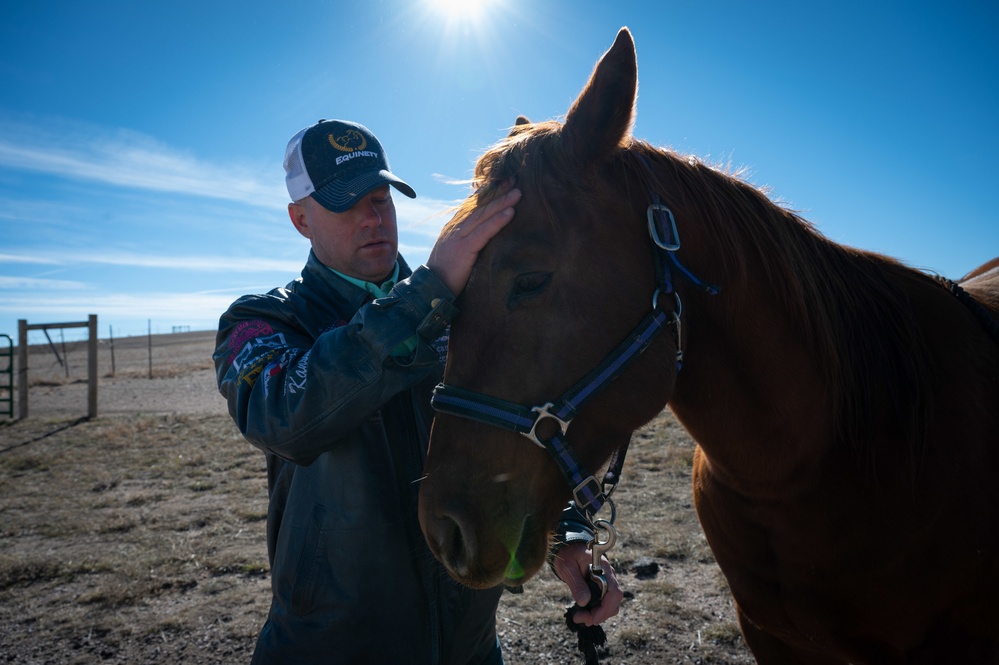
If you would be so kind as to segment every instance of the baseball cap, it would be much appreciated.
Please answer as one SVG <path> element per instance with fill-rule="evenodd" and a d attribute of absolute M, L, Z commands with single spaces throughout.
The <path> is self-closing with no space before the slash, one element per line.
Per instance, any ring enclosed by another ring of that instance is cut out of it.
<path fill-rule="evenodd" d="M 391 173 L 386 155 L 379 141 L 369 129 L 357 123 L 341 120 L 322 120 L 300 131 L 288 142 L 284 162 L 287 189 L 292 200 L 297 201 L 310 195 L 326 208 L 338 213 L 348 210 L 360 199 L 378 186 L 390 184 L 411 199 L 417 195 L 411 186 Z"/>

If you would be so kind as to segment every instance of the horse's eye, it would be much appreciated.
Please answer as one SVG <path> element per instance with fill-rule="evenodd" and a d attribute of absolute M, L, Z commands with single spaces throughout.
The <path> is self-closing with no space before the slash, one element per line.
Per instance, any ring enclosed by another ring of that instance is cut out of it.
<path fill-rule="evenodd" d="M 553 273 L 547 272 L 532 272 L 519 275 L 515 278 L 510 296 L 511 303 L 530 298 L 539 295 L 547 289 L 551 282 Z"/>

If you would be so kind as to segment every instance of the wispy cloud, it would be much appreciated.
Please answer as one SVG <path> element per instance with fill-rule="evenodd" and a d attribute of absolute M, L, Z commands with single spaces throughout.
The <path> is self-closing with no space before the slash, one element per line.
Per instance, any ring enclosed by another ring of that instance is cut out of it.
<path fill-rule="evenodd" d="M 450 185 L 464 185 L 468 186 L 473 183 L 473 179 L 460 179 L 436 172 L 431 175 L 435 180 L 443 184 Z"/>
<path fill-rule="evenodd" d="M 56 265 L 60 263 L 57 259 L 46 257 L 32 256 L 12 254 L 0 254 L 0 263 L 42 264 L 43 265 Z"/>
<path fill-rule="evenodd" d="M 4 290 L 8 289 L 15 290 L 81 290 L 89 288 L 86 284 L 78 281 L 64 280 L 56 280 L 14 276 L 0 276 L 0 290 Z"/>
<path fill-rule="evenodd" d="M 137 319 L 145 318 L 154 321 L 159 325 L 187 325 L 194 329 L 211 329 L 217 326 L 219 316 L 242 292 L 231 291 L 227 292 L 209 292 L 175 293 L 153 292 L 88 296 L 87 302 L 82 304 L 77 297 L 53 295 L 45 298 L 36 298 L 26 294 L 0 300 L 0 314 L 35 321 L 74 319 L 84 320 L 89 313 L 99 313 L 99 326 L 115 324 L 117 330 L 120 321 L 126 321 L 135 326 L 136 330 L 125 330 L 120 334 L 141 334 L 146 332 L 135 323 Z"/>
<path fill-rule="evenodd" d="M 62 265 L 77 266 L 90 264 L 142 268 L 162 268 L 188 271 L 192 270 L 259 273 L 270 271 L 295 273 L 301 269 L 303 261 L 299 256 L 292 260 L 272 259 L 264 257 L 240 257 L 217 255 L 152 255 L 145 253 L 126 253 L 104 254 L 89 252 L 71 253 L 61 252 L 56 256 L 43 256 L 31 254 L 19 255 L 0 255 L 0 262 L 51 265 Z M 0 277 L 0 289 L 15 288 L 14 281 L 22 278 L 10 277 Z"/>
<path fill-rule="evenodd" d="M 189 271 L 189 270 L 260 273 L 270 271 L 297 273 L 301 268 L 303 260 L 286 260 L 251 257 L 252 258 L 213 255 L 193 256 L 153 256 L 142 254 L 96 255 L 86 257 L 77 257 L 77 261 L 82 263 L 88 261 L 99 264 L 147 268 L 165 268 Z"/>
<path fill-rule="evenodd" d="M 57 137 L 38 128 L 8 121 L 0 123 L 0 167 L 50 174 L 85 181 L 94 181 L 115 186 L 162 192 L 179 193 L 232 201 L 269 208 L 281 208 L 287 203 L 279 168 L 254 173 L 244 165 L 212 164 L 164 145 L 148 136 L 125 130 L 114 132 L 91 127 L 62 133 Z"/>

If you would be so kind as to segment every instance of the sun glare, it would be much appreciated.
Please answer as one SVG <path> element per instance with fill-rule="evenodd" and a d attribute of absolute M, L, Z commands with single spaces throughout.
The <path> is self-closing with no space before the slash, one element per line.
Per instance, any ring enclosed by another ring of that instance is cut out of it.
<path fill-rule="evenodd" d="M 446 21 L 476 23 L 482 19 L 491 5 L 495 4 L 496 0 L 427 0 L 430 7 L 437 13 L 443 16 Z"/>
<path fill-rule="evenodd" d="M 499 66 L 495 55 L 506 50 L 498 47 L 499 41 L 509 38 L 507 33 L 516 20 L 513 9 L 521 0 L 420 0 L 418 6 L 418 19 L 423 27 L 419 32 L 431 39 L 432 51 L 436 52 L 436 66 L 456 77 L 450 81 L 457 83 L 466 91 L 481 91 L 488 83 Z"/>

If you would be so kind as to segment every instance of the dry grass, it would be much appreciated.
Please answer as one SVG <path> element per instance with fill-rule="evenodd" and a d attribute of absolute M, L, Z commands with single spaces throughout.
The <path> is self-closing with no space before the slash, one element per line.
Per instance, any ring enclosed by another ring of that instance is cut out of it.
<path fill-rule="evenodd" d="M 262 458 L 238 437 L 230 423 L 220 416 L 148 416 L 85 421 L 44 437 L 59 422 L 29 421 L 2 429 L 5 453 L 0 454 L 0 475 L 4 480 L 0 494 L 0 652 L 20 662 L 180 662 L 185 649 L 214 652 L 215 662 L 246 661 L 268 598 L 264 521 L 266 514 L 266 486 Z M 11 435 L 37 441 L 11 449 Z"/>
<path fill-rule="evenodd" d="M 117 413 L 89 421 L 73 417 L 47 418 L 37 409 L 28 420 L 0 425 L 0 661 L 23 663 L 246 663 L 270 600 L 265 541 L 266 485 L 263 455 L 240 438 L 230 420 L 214 406 L 214 413 Z M 635 435 L 616 500 L 620 541 L 610 555 L 627 595 L 619 616 L 607 622 L 608 645 L 602 663 L 753 663 L 739 635 L 728 591 L 703 537 L 691 505 L 690 472 L 693 444 L 671 416 L 665 413 Z M 505 594 L 497 619 L 507 663 L 582 663 L 573 638 L 563 625 L 562 610 L 570 603 L 563 584 L 543 570 L 520 595 Z M 188 394 L 169 395 L 171 390 L 191 392 L 190 382 L 145 378 L 145 340 L 134 340 L 134 358 L 126 365 L 119 354 L 115 390 L 102 388 L 102 396 L 121 394 L 124 401 L 153 386 L 165 409 Z M 191 334 L 183 344 L 157 340 L 155 348 L 169 348 L 157 362 L 176 366 L 179 375 L 204 376 L 212 336 Z M 122 379 L 122 372 L 138 372 L 139 379 Z M 101 373 L 104 377 L 108 360 L 102 348 Z M 102 413 L 113 412 L 114 405 L 102 403 Z"/>

